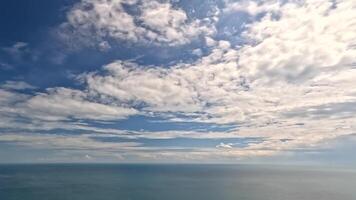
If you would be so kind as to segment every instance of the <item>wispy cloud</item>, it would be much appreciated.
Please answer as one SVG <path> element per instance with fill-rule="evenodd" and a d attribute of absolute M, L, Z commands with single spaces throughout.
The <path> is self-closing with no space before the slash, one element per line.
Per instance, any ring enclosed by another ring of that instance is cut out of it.
<path fill-rule="evenodd" d="M 20 90 L 31 89 L 35 89 L 36 87 L 29 84 L 23 81 L 7 81 L 2 85 L 1 86 L 2 88 L 8 90 Z"/>

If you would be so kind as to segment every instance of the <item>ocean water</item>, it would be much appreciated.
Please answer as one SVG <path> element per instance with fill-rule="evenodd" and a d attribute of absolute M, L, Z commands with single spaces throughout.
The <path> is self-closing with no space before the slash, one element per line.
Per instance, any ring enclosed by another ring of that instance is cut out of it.
<path fill-rule="evenodd" d="M 111 165 L 77 164 L 73 165 L 67 164 L 49 165 L 0 165 L 0 200 L 356 200 L 356 172 L 352 170 L 300 167 L 279 167 L 255 165 Z"/>

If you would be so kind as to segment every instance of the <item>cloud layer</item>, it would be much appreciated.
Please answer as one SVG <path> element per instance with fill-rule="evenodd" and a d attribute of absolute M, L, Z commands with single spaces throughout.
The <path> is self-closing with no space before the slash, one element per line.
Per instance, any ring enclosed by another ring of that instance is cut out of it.
<path fill-rule="evenodd" d="M 204 46 L 194 51 L 199 58 L 192 62 L 184 61 L 169 65 L 146 65 L 130 60 L 115 60 L 95 70 L 77 75 L 75 80 L 80 84 L 81 89 L 57 87 L 35 92 L 36 88 L 24 82 L 9 81 L 3 84 L 0 90 L 0 127 L 5 134 L 0 134 L 0 141 L 35 145 L 42 141 L 53 145 L 45 146 L 65 149 L 80 146 L 87 150 L 99 148 L 109 154 L 119 152 L 123 155 L 145 159 L 216 159 L 220 158 L 235 159 L 258 156 L 265 156 L 314 149 L 328 141 L 355 133 L 356 78 L 356 4 L 353 0 L 337 1 L 267 1 L 263 2 L 251 1 L 226 2 L 221 10 L 208 19 L 191 19 L 184 10 L 167 1 L 139 1 L 131 0 L 109 1 L 100 0 L 90 1 L 83 0 L 68 11 L 67 20 L 60 27 L 65 31 L 62 36 L 66 38 L 78 38 L 83 42 L 109 48 L 113 41 L 117 44 L 124 42 L 156 46 L 161 45 L 173 46 L 187 44 L 196 38 L 204 36 Z M 105 143 L 91 139 L 89 133 L 120 138 L 250 138 L 260 138 L 241 147 L 232 143 L 217 142 L 215 148 L 196 148 L 187 153 L 187 149 L 145 147 L 139 142 L 123 146 L 114 142 Z M 103 126 L 97 127 L 93 123 L 114 123 L 134 116 L 155 117 L 166 123 L 171 122 L 212 124 L 219 126 L 233 125 L 229 130 L 204 132 L 198 130 L 152 131 L 139 131 L 119 130 Z M 223 16 L 234 12 L 247 14 L 251 20 L 244 24 L 240 36 L 244 42 L 238 46 L 226 38 L 217 38 L 215 23 Z M 74 136 L 42 135 L 10 134 L 16 126 L 20 126 L 25 130 L 50 130 L 58 129 L 86 131 L 84 135 Z M 32 90 L 28 94 L 22 90 Z"/>

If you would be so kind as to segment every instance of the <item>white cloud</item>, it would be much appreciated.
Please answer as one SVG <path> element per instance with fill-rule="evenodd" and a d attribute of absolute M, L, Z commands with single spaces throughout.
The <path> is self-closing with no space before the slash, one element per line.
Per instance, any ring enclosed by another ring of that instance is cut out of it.
<path fill-rule="evenodd" d="M 122 119 L 134 114 L 138 114 L 134 108 L 123 107 L 119 105 L 110 105 L 93 101 L 89 95 L 82 91 L 64 88 L 51 88 L 45 93 L 39 93 L 33 96 L 4 90 L 0 90 L 0 103 L 1 107 L 0 111 L 5 119 L 5 116 L 20 116 L 34 120 L 57 121 L 75 119 L 109 120 L 115 120 Z"/>
<path fill-rule="evenodd" d="M 201 49 L 197 48 L 198 49 L 194 49 L 192 52 L 192 54 L 193 54 L 200 57 L 204 54 L 203 53 Z"/>
<path fill-rule="evenodd" d="M 238 49 L 233 49 L 227 41 L 212 42 L 208 37 L 208 43 L 213 46 L 212 53 L 191 64 L 179 64 L 166 69 L 157 67 L 148 69 L 131 63 L 119 62 L 113 63 L 103 68 L 109 72 L 106 76 L 91 74 L 86 76 L 89 90 L 115 98 L 119 102 L 134 102 L 144 105 L 144 110 L 156 112 L 182 112 L 193 117 L 193 121 L 243 124 L 238 133 L 245 136 L 268 137 L 264 143 L 252 145 L 246 149 L 267 149 L 271 152 L 309 146 L 355 131 L 353 125 L 346 129 L 338 129 L 346 124 L 352 124 L 354 120 L 353 111 L 349 111 L 347 116 L 341 116 L 337 109 L 328 108 L 333 111 L 330 119 L 320 119 L 309 116 L 299 117 L 285 114 L 301 110 L 307 113 L 309 108 L 317 109 L 322 105 L 333 105 L 332 103 L 356 102 L 354 89 L 356 73 L 352 66 L 356 57 L 354 32 L 356 28 L 353 22 L 355 18 L 354 2 L 350 1 L 337 2 L 335 8 L 330 1 L 306 1 L 302 3 L 289 2 L 270 9 L 261 8 L 266 14 L 263 18 L 249 25 L 243 35 L 250 43 Z M 279 17 L 271 15 L 275 11 Z M 266 6 L 262 3 L 254 6 Z"/>
<path fill-rule="evenodd" d="M 5 108 L 6 106 L 10 106 L 11 104 L 12 103 L 26 99 L 27 95 L 17 93 L 5 90 L 0 88 L 0 103 L 1 107 L 0 108 Z"/>
<path fill-rule="evenodd" d="M 37 88 L 25 82 L 21 81 L 6 81 L 5 83 L 0 86 L 1 88 L 9 90 L 21 90 L 30 89 L 34 89 Z"/>
<path fill-rule="evenodd" d="M 266 14 L 262 19 L 251 24 L 248 29 L 243 35 L 253 41 L 254 44 L 245 46 L 241 50 L 241 55 L 239 59 L 239 65 L 246 66 L 244 68 L 249 75 L 259 79 L 274 82 L 281 80 L 291 82 L 305 81 L 314 77 L 326 70 L 327 67 L 332 67 L 337 70 L 344 65 L 350 64 L 354 62 L 355 48 L 351 45 L 355 43 L 355 38 L 352 34 L 356 28 L 352 23 L 356 17 L 352 8 L 352 1 L 345 1 L 338 3 L 337 8 L 332 8 L 332 2 L 326 1 L 307 1 L 303 4 L 291 3 L 287 3 L 281 6 L 278 11 L 279 15 L 279 19 L 275 19 L 270 13 Z M 302 19 L 298 16 L 304 16 Z"/>
<path fill-rule="evenodd" d="M 74 136 L 67 135 L 41 134 L 24 134 L 15 133 L 11 134 L 4 134 L 0 135 L 0 141 L 5 142 L 17 143 L 17 144 L 31 147 L 41 149 L 46 149 L 69 150 L 67 149 L 76 150 L 101 150 L 105 151 L 116 150 L 122 150 L 126 148 L 129 149 L 133 147 L 136 147 L 140 145 L 139 143 L 131 142 L 121 142 L 123 143 L 115 142 L 100 142 L 92 139 L 86 135 Z"/>
<path fill-rule="evenodd" d="M 222 143 L 221 143 L 215 147 L 220 148 L 229 148 L 229 149 L 233 148 L 232 145 L 234 144 L 230 143 L 226 143 L 228 144 Z"/>
<path fill-rule="evenodd" d="M 225 0 L 226 6 L 226 7 L 223 12 L 245 12 L 252 16 L 257 16 L 255 15 L 263 13 L 265 12 L 278 11 L 281 5 L 279 1 L 273 0 L 257 1 L 249 0 L 235 1 L 231 1 L 227 0 L 226 2 Z"/>
<path fill-rule="evenodd" d="M 107 51 L 111 49 L 111 48 L 110 44 L 106 41 L 101 41 L 103 42 L 100 42 L 98 46 L 99 46 L 99 50 L 102 51 Z"/>
<path fill-rule="evenodd" d="M 68 12 L 67 16 L 68 22 L 62 24 L 61 36 L 65 39 L 72 40 L 72 37 L 84 43 L 90 44 L 98 42 L 102 44 L 102 42 L 109 38 L 114 40 L 123 41 L 150 43 L 158 45 L 162 44 L 172 46 L 185 44 L 202 34 L 213 34 L 214 28 L 208 23 L 198 19 L 189 19 L 184 10 L 172 6 L 169 2 L 155 1 L 135 1 L 123 0 L 113 1 L 97 0 L 93 1 L 83 0 L 77 4 Z M 136 11 L 129 11 L 123 7 L 125 5 L 135 7 Z"/>
<path fill-rule="evenodd" d="M 106 105 L 98 102 L 90 101 L 90 97 L 85 93 L 81 91 L 63 88 L 53 88 L 55 89 L 50 89 L 45 93 L 39 94 L 31 98 L 22 105 L 27 109 L 27 114 L 32 115 L 40 119 L 46 119 L 48 120 L 52 118 L 57 119 L 61 119 L 63 120 L 71 117 L 79 119 L 86 119 L 109 120 L 126 118 L 127 116 L 138 113 L 135 109 L 122 107 L 113 105 Z"/>
<path fill-rule="evenodd" d="M 236 122 L 244 120 L 243 112 L 241 106 L 230 107 L 229 103 L 236 102 L 240 95 L 239 93 L 246 91 L 245 79 L 239 76 L 236 62 L 237 58 L 237 51 L 229 48 L 229 43 L 225 41 L 220 41 L 218 45 L 211 54 L 191 64 L 179 64 L 168 69 L 158 67 L 152 68 L 145 68 L 129 62 L 117 61 L 105 66 L 106 75 L 102 75 L 94 73 L 85 74 L 83 77 L 88 85 L 88 91 L 120 103 L 143 106 L 143 111 L 162 112 L 181 112 L 191 116 L 198 114 L 200 120 L 207 122 L 225 123 Z M 238 104 L 244 104 L 244 102 L 238 102 Z"/>
<path fill-rule="evenodd" d="M 281 3 L 277 1 L 260 2 L 244 1 L 235 8 L 231 7 L 229 12 L 240 12 L 245 9 L 252 15 L 265 14 L 262 18 L 246 26 L 243 36 L 247 44 L 235 48 L 230 42 L 206 37 L 206 44 L 211 52 L 192 63 L 181 63 L 170 66 L 143 66 L 127 61 L 117 61 L 107 64 L 99 71 L 83 74 L 79 77 L 85 82 L 83 90 L 55 88 L 33 96 L 25 95 L 0 89 L 1 112 L 8 116 L 15 114 L 39 120 L 54 120 L 82 119 L 105 120 L 122 119 L 131 115 L 140 114 L 165 116 L 167 120 L 205 122 L 221 124 L 231 123 L 239 126 L 234 131 L 201 133 L 192 131 L 148 132 L 135 133 L 135 137 L 159 138 L 184 137 L 197 138 L 246 137 L 264 138 L 262 142 L 240 147 L 222 143 L 216 146 L 223 148 L 201 149 L 185 154 L 163 150 L 151 155 L 142 148 L 135 147 L 142 157 L 167 158 L 174 155 L 183 159 L 224 156 L 228 158 L 271 155 L 282 152 L 314 148 L 326 141 L 351 134 L 356 131 L 355 111 L 354 107 L 356 100 L 356 71 L 354 67 L 356 60 L 356 2 L 349 0 L 332 2 L 326 1 L 305 1 Z M 88 29 L 96 31 L 95 37 L 99 37 L 100 43 L 107 37 L 121 40 L 126 39 L 130 41 L 149 41 L 172 45 L 186 43 L 192 38 L 204 32 L 199 21 L 188 19 L 184 11 L 174 8 L 169 4 L 145 1 L 139 7 L 141 14 L 137 16 L 132 16 L 124 10 L 121 3 L 136 4 L 135 1 L 98 1 L 83 1 L 71 10 L 68 17 L 69 23 L 84 35 Z M 120 134 L 111 129 L 108 134 Z M 2 117 L 6 123 L 10 117 Z M 96 132 L 104 131 L 96 128 Z"/>

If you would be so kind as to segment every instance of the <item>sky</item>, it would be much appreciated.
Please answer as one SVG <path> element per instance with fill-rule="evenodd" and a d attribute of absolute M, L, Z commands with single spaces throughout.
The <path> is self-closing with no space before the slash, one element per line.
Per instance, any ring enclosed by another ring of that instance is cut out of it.
<path fill-rule="evenodd" d="M 356 4 L 355 0 L 193 0 L 40 0 L 34 1 L 13 0 L 0 2 L 0 163 L 104 162 L 125 163 L 301 163 L 356 164 L 356 135 Z"/>

